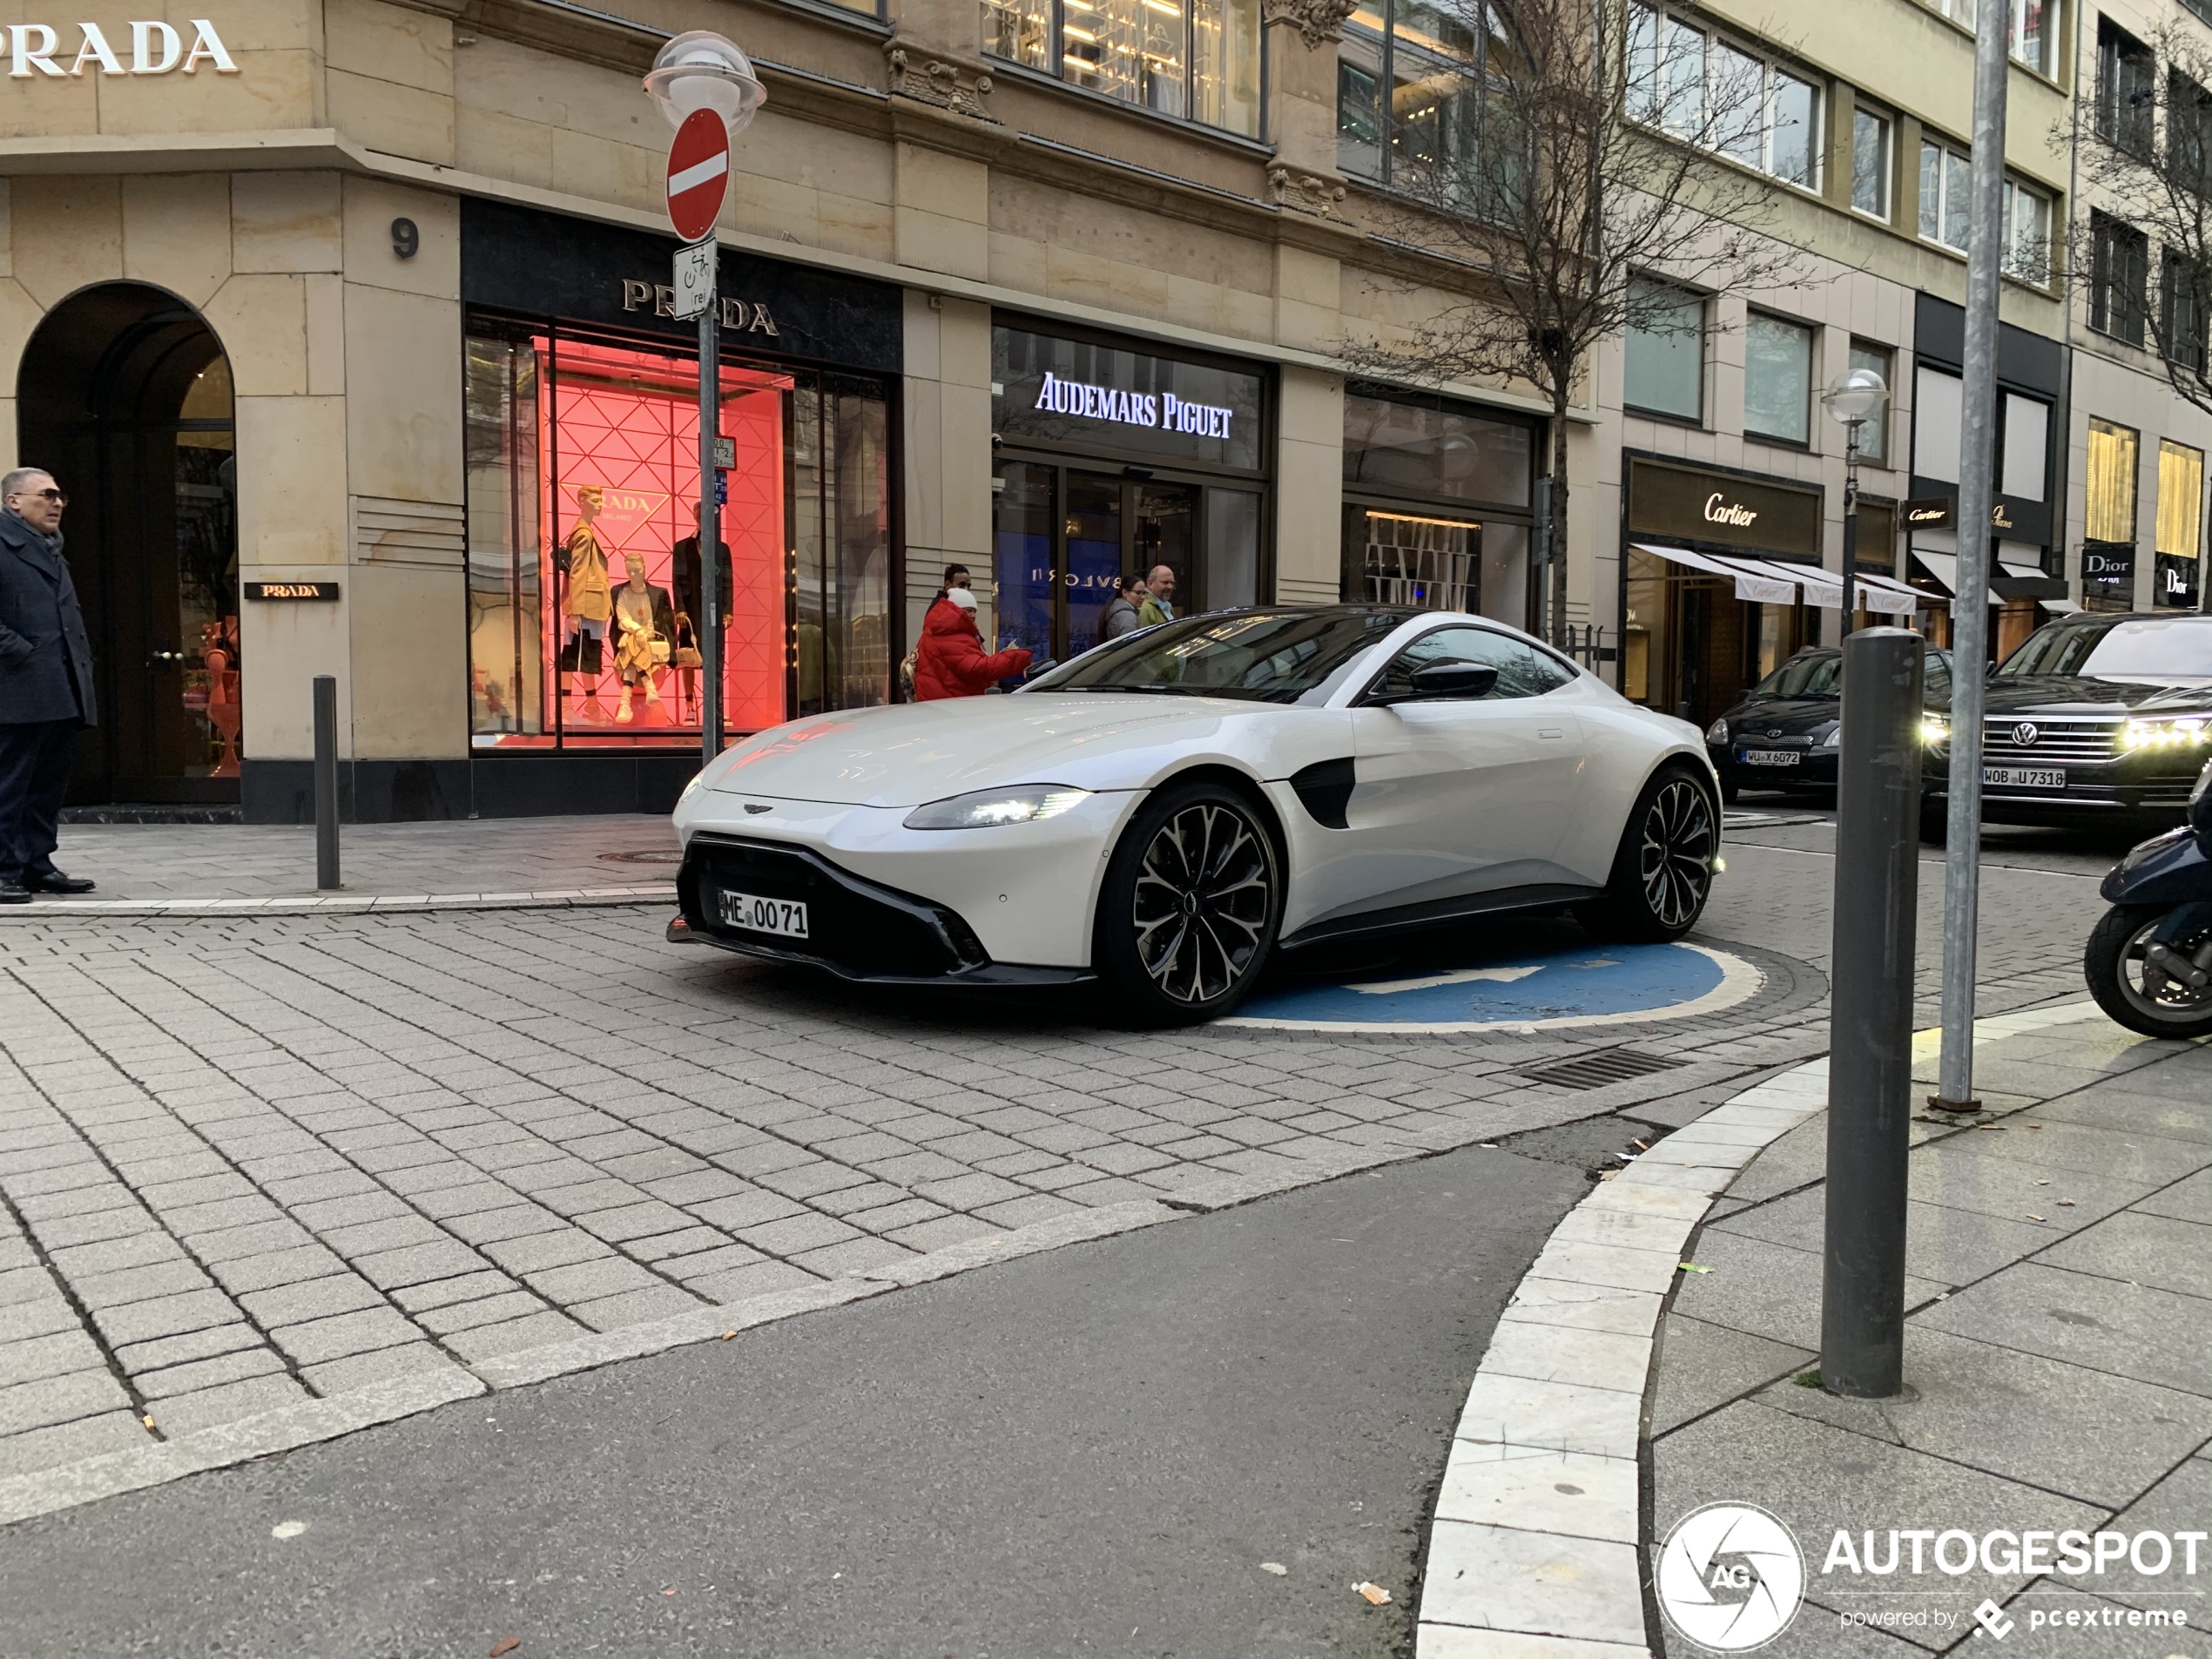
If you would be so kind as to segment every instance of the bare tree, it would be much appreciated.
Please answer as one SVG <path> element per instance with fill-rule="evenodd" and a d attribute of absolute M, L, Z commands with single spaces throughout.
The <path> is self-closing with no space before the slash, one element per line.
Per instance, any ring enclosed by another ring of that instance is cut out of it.
<path fill-rule="evenodd" d="M 1500 379 L 1531 386 L 1550 406 L 1551 635 L 1565 630 L 1568 412 L 1593 347 L 1625 330 L 1701 334 L 1710 324 L 1695 291 L 1779 286 L 1796 276 L 1797 252 L 1767 234 L 1777 178 L 1811 186 L 1820 165 L 1809 102 L 1802 119 L 1783 106 L 1767 64 L 1633 0 L 1428 0 L 1435 61 L 1413 86 L 1401 71 L 1389 129 L 1377 137 L 1389 154 L 1390 188 L 1372 199 L 1371 222 L 1410 255 L 1405 285 L 1436 287 L 1433 260 L 1447 260 L 1465 274 L 1442 308 L 1399 335 L 1351 344 L 1345 359 L 1352 368 L 1420 384 Z"/>
<path fill-rule="evenodd" d="M 2208 377 L 2207 307 L 2212 300 L 2212 47 L 2198 26 L 2169 22 L 2151 31 L 2147 40 L 2104 55 L 2094 98 L 2074 113 L 2091 131 L 2079 136 L 2080 199 L 2093 211 L 2075 220 L 2068 237 L 2074 270 L 2086 276 L 2090 326 L 2107 334 L 2156 350 L 2175 392 L 2200 409 L 2212 414 L 2212 377 Z M 2061 129 L 2054 139 L 2064 143 L 2074 136 Z"/>

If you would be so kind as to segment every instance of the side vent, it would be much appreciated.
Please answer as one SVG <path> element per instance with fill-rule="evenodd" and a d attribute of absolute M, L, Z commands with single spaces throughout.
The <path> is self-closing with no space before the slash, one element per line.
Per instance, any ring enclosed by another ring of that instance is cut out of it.
<path fill-rule="evenodd" d="M 1303 806 L 1316 822 L 1325 827 L 1342 830 L 1348 827 L 1346 813 L 1355 781 L 1353 759 L 1346 758 L 1318 762 L 1294 773 L 1288 781 Z"/>

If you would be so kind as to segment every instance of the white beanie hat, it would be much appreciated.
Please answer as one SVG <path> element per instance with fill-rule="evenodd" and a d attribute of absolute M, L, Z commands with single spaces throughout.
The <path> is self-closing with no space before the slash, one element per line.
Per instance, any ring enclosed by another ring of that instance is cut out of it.
<path fill-rule="evenodd" d="M 966 589 L 955 587 L 948 590 L 945 597 L 958 607 L 971 612 L 977 610 L 977 601 L 973 592 Z"/>

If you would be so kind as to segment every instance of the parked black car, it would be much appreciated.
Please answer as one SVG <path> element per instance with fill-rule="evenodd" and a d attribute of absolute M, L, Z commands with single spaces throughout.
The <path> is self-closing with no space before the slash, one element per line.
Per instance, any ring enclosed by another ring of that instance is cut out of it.
<path fill-rule="evenodd" d="M 1832 790 L 1836 787 L 1841 691 L 1841 651 L 1837 647 L 1802 650 L 1756 685 L 1710 726 L 1705 735 L 1709 753 L 1721 778 L 1724 799 L 1733 802 L 1741 788 Z M 1949 654 L 1930 647 L 1924 660 L 1925 700 L 1932 707 L 1947 707 L 1950 691 Z"/>
<path fill-rule="evenodd" d="M 2101 825 L 2132 833 L 2182 823 L 2196 777 L 2212 752 L 2212 615 L 2162 613 L 2080 613 L 2045 624 L 2013 651 L 1988 679 L 1985 707 L 1983 815 L 1990 822 L 2040 825 Z M 1940 706 L 1931 698 L 1923 784 L 1936 813 L 1946 792 L 1948 755 L 1947 697 Z"/>

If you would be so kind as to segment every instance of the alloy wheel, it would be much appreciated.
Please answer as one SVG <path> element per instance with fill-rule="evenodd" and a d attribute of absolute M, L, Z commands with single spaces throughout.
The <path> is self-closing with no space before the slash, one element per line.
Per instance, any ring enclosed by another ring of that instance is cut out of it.
<path fill-rule="evenodd" d="M 1705 792 L 1686 779 L 1676 778 L 1666 783 L 1654 797 L 1645 814 L 1639 852 L 1639 875 L 1647 907 L 1654 918 L 1667 928 L 1683 928 L 1696 918 L 1710 888 L 1715 844 L 1712 809 Z"/>
<path fill-rule="evenodd" d="M 2194 988 L 2183 979 L 2167 972 L 2149 957 L 2150 936 L 2166 920 L 2161 914 L 2150 918 L 2131 934 L 2121 951 L 2114 978 L 2121 995 L 2128 1004 L 2153 1020 L 2166 1022 L 2198 1021 L 2212 1011 L 2212 988 Z M 2183 968 L 2193 967 L 2191 948 L 2201 941 L 2202 935 L 2173 953 Z"/>
<path fill-rule="evenodd" d="M 1246 816 L 1226 806 L 1201 800 L 1175 813 L 1160 826 L 1146 848 L 1132 892 L 1132 917 L 1138 961 L 1163 995 L 1182 1005 L 1197 1005 L 1217 1001 L 1238 985 L 1258 955 L 1269 928 L 1274 900 L 1272 854 L 1261 831 Z"/>

